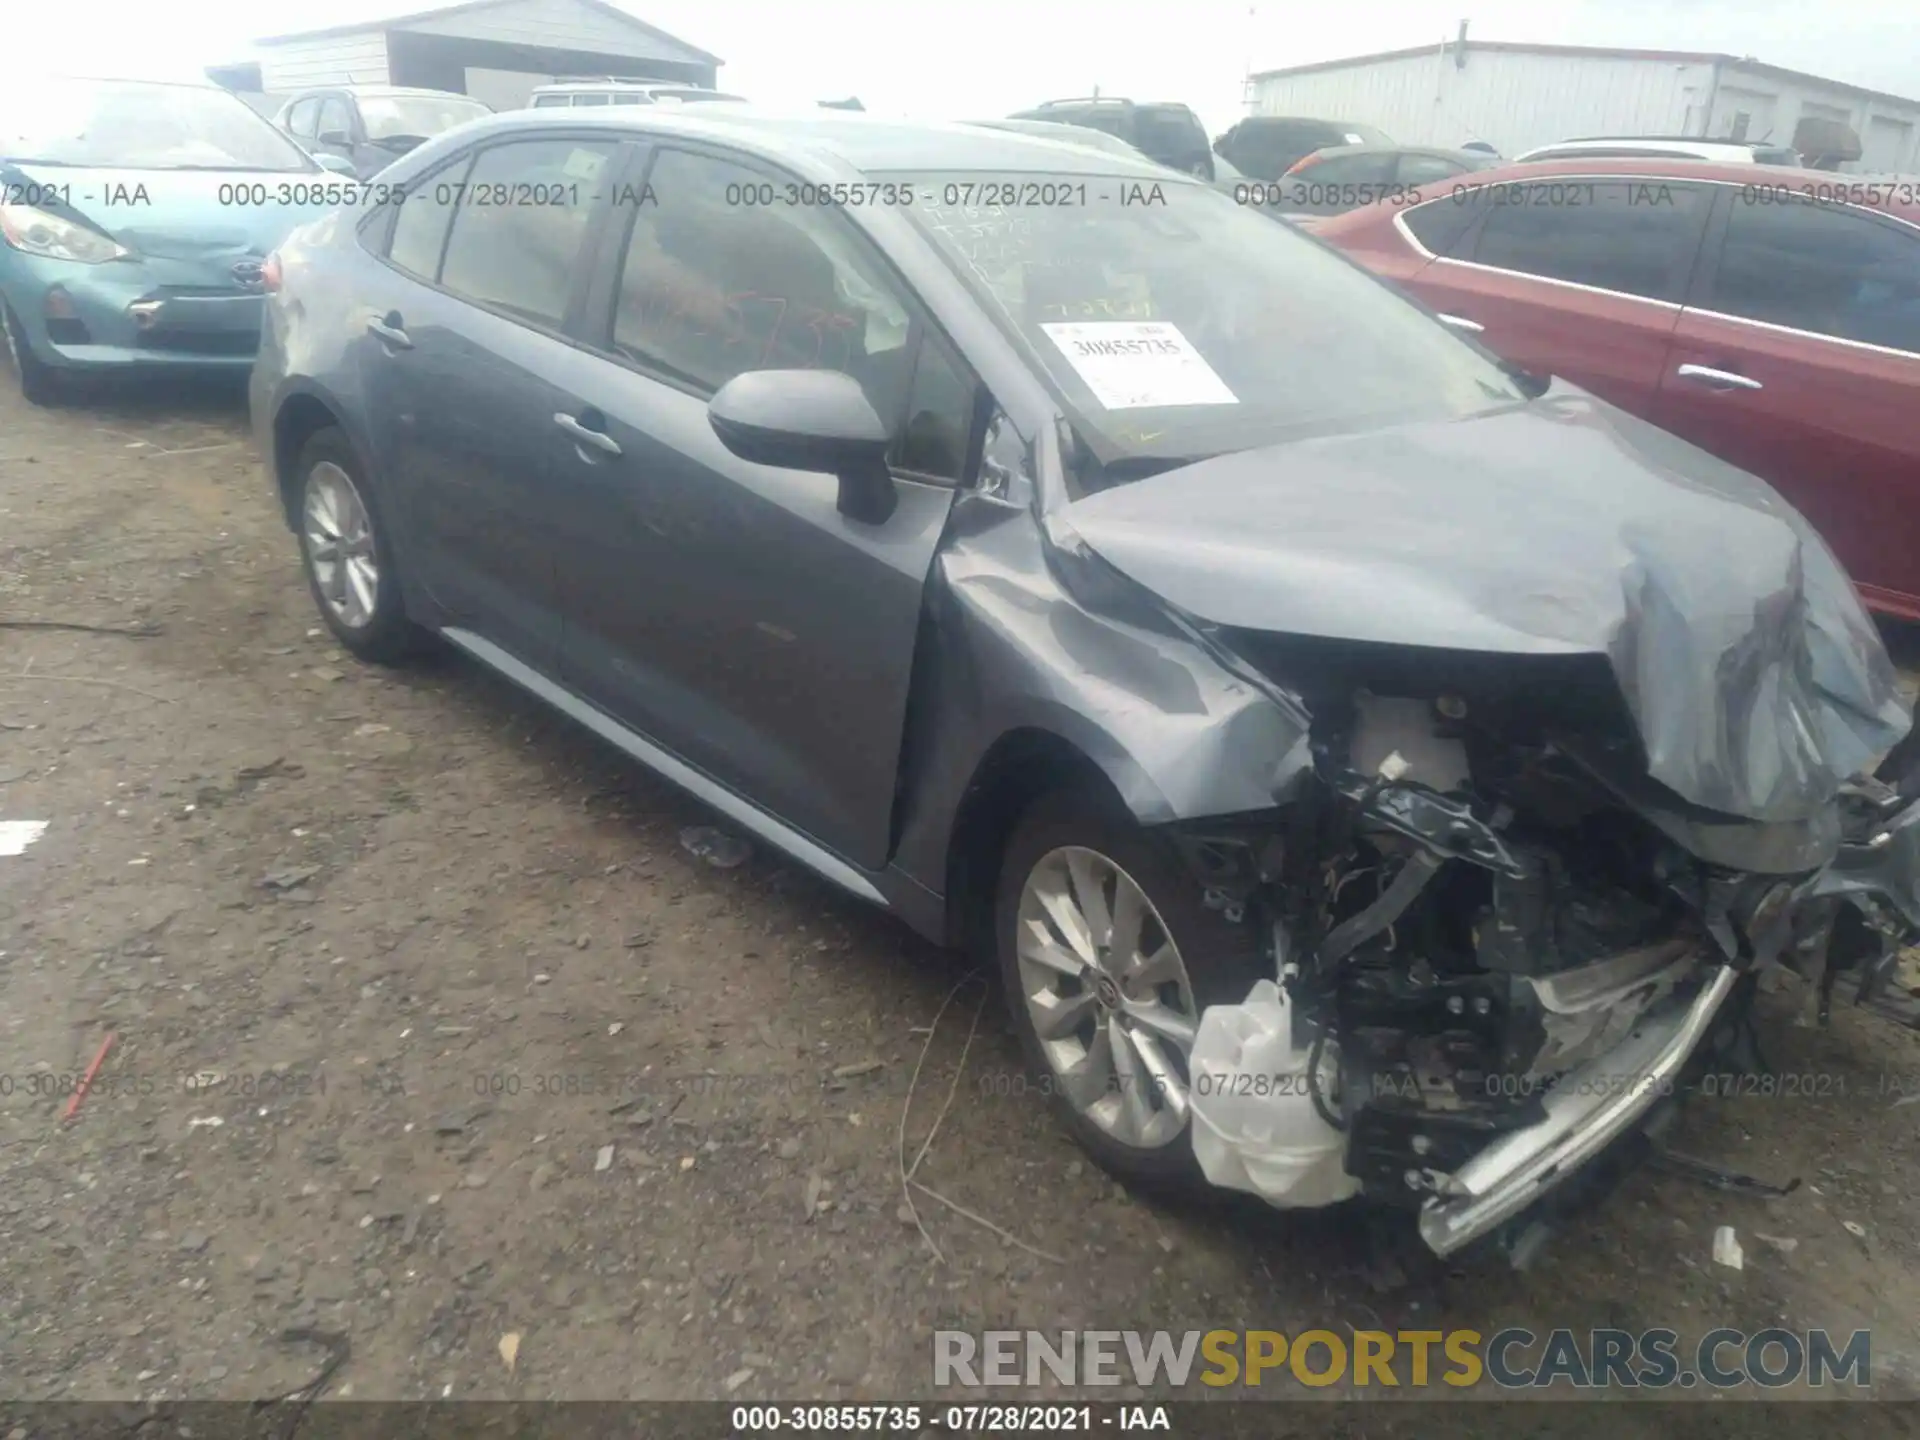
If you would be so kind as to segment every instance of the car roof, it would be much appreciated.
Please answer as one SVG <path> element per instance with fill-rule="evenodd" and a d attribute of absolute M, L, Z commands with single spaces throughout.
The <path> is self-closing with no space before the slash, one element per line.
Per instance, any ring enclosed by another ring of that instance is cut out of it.
<path fill-rule="evenodd" d="M 1686 148 L 1699 151 L 1703 156 L 1727 152 L 1754 152 L 1762 150 L 1790 150 L 1791 146 L 1781 143 L 1720 140 L 1697 137 L 1621 136 L 1617 137 L 1591 137 L 1559 141 L 1547 145 L 1532 147 L 1522 154 L 1536 154 L 1561 150 L 1595 149 L 1630 146 Z"/>
<path fill-rule="evenodd" d="M 1564 176 L 1645 178 L 1655 180 L 1694 180 L 1743 186 L 1776 188 L 1787 195 L 1808 194 L 1815 198 L 1841 191 L 1849 202 L 1920 224 L 1920 192 L 1905 192 L 1897 179 L 1889 186 L 1887 177 L 1878 177 L 1880 190 L 1872 189 L 1877 177 L 1806 170 L 1801 168 L 1688 158 L 1602 156 L 1589 158 L 1570 157 L 1534 162 L 1503 161 L 1499 166 L 1477 172 L 1470 182 L 1476 186 L 1490 186 Z"/>
<path fill-rule="evenodd" d="M 1323 147 L 1312 154 L 1330 157 L 1369 153 L 1424 155 L 1469 162 L 1485 162 L 1493 159 L 1496 164 L 1512 163 L 1498 160 L 1486 152 L 1452 147 L 1425 146 L 1388 143 L 1363 143 Z"/>
<path fill-rule="evenodd" d="M 1315 125 L 1334 130 L 1350 130 L 1362 122 L 1337 121 L 1314 116 L 1257 115 L 1245 117 L 1236 123 L 1234 128 L 1273 125 Z"/>
<path fill-rule="evenodd" d="M 536 130 L 614 130 L 715 141 L 798 166 L 860 174 L 904 171 L 1116 175 L 1164 184 L 1188 183 L 1143 157 L 1138 160 L 1093 147 L 960 122 L 922 122 L 883 118 L 860 112 L 826 111 L 815 108 L 784 110 L 741 104 L 722 107 L 594 107 L 587 110 L 527 110 L 504 113 L 462 128 L 462 144 L 483 135 Z"/>
<path fill-rule="evenodd" d="M 300 98 L 310 94 L 342 92 L 357 96 L 374 97 L 398 97 L 417 96 L 468 100 L 478 104 L 486 103 L 472 96 L 428 87 L 412 87 L 349 83 L 336 85 L 311 86 L 287 93 L 293 98 Z"/>

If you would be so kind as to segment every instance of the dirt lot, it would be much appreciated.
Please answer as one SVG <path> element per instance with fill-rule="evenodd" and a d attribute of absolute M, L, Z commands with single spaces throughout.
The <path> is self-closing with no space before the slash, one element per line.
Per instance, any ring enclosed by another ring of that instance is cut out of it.
<path fill-rule="evenodd" d="M 1383 1263 L 1351 1215 L 1290 1220 L 1254 1206 L 1168 1208 L 1128 1195 L 1082 1162 L 1037 1099 L 1016 1093 L 1016 1051 L 984 986 L 900 927 L 764 853 L 724 871 L 682 849 L 701 809 L 473 666 L 448 657 L 387 674 L 358 666 L 322 637 L 230 390 L 106 395 L 53 412 L 29 409 L 0 377 L 0 820 L 47 820 L 45 837 L 0 867 L 0 1399 L 242 1397 L 287 1391 L 342 1357 L 327 1393 L 355 1397 L 908 1397 L 927 1393 L 934 1328 L 1307 1328 L 1872 1327 L 1876 1394 L 1920 1395 L 1920 1255 L 1911 1223 L 1920 1167 L 1915 1148 L 1920 1045 L 1878 1020 L 1844 1013 L 1828 1033 L 1791 1024 L 1794 994 L 1768 996 L 1770 1058 L 1822 1093 L 1702 1101 L 1682 1121 L 1682 1149 L 1804 1187 L 1780 1202 L 1738 1197 L 1644 1171 L 1525 1273 Z M 924 1046 L 907 1153 L 954 1095 L 919 1178 L 1008 1235 L 921 1197 L 927 1240 L 901 1209 L 901 1114 Z M 75 1121 L 63 1123 L 66 1095 L 110 1034 L 115 1040 Z M 1710 1263 L 1719 1223 L 1739 1229 L 1745 1270 Z M 147 636 L 19 627 L 19 621 L 159 628 Z"/>

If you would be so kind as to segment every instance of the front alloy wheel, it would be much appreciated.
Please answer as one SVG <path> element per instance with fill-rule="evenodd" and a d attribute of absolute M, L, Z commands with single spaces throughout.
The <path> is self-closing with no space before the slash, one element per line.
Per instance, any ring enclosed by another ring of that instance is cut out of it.
<path fill-rule="evenodd" d="M 1020 899 L 1016 945 L 1023 998 L 1040 1047 L 1066 1099 L 1085 1119 L 1118 1143 L 1135 1149 L 1158 1150 L 1179 1137 L 1188 1120 L 1188 1060 L 1198 1023 L 1198 1010 L 1178 947 L 1140 884 L 1108 856 L 1082 846 L 1065 846 L 1045 854 L 1029 873 Z"/>
<path fill-rule="evenodd" d="M 995 947 L 1010 1015 L 1029 1067 L 1077 1141 L 1109 1173 L 1146 1186 L 1187 1188 L 1202 1182 L 1190 1141 L 1190 1053 L 1205 1006 L 1243 1001 L 1267 963 L 1253 923 L 1205 904 L 1205 889 L 1164 831 L 1142 828 L 1106 785 L 1090 781 L 1039 796 L 1017 823 L 1002 852 L 994 912 Z"/>

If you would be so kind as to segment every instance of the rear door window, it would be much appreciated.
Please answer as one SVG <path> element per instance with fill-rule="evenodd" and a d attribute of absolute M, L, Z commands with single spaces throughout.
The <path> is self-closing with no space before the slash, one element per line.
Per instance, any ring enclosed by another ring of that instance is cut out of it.
<path fill-rule="evenodd" d="M 317 134 L 321 137 L 335 136 L 349 142 L 352 137 L 352 112 L 346 100 L 338 95 L 324 98 L 320 108 Z"/>
<path fill-rule="evenodd" d="M 1480 217 L 1482 192 L 1458 187 L 1436 199 L 1428 200 L 1408 210 L 1402 219 L 1423 248 L 1435 256 L 1451 255 Z"/>
<path fill-rule="evenodd" d="M 557 108 L 569 106 L 570 97 L 563 94 L 548 94 L 534 97 L 531 108 Z"/>
<path fill-rule="evenodd" d="M 563 321 L 607 162 L 619 142 L 564 139 L 509 142 L 480 151 L 464 183 L 443 188 L 455 209 L 439 278 L 443 288 L 474 302 L 553 329 Z M 416 202 L 409 197 L 403 211 Z"/>
<path fill-rule="evenodd" d="M 1648 298 L 1678 303 L 1683 296 L 1696 254 L 1708 196 L 1700 187 L 1661 181 L 1591 181 L 1574 179 L 1507 184 L 1487 188 L 1479 204 L 1485 215 L 1470 258 L 1482 265 Z"/>
<path fill-rule="evenodd" d="M 429 283 L 436 283 L 446 239 L 471 161 L 464 158 L 409 189 L 403 201 L 396 202 L 388 258 L 396 266 Z"/>
<path fill-rule="evenodd" d="M 1805 201 L 1766 203 L 1744 191 L 1733 191 L 1719 260 L 1701 308 L 1809 332 L 1920 354 L 1920 233 L 1893 221 Z"/>
<path fill-rule="evenodd" d="M 611 96 L 603 92 L 586 92 L 577 94 L 573 98 L 573 105 L 578 106 L 605 106 L 611 104 Z"/>
<path fill-rule="evenodd" d="M 296 101 L 290 108 L 284 125 L 290 133 L 304 139 L 310 139 L 316 134 L 316 122 L 320 106 L 319 97 L 310 97 Z"/>
<path fill-rule="evenodd" d="M 1208 152 L 1206 136 L 1196 117 L 1186 110 L 1157 106 L 1141 106 L 1135 112 L 1135 132 L 1133 143 L 1144 152 L 1155 158 L 1170 157 L 1189 162 Z"/>
<path fill-rule="evenodd" d="M 1297 177 L 1300 183 L 1309 186 L 1322 183 L 1342 185 L 1383 184 L 1393 179 L 1396 158 L 1390 153 L 1364 153 L 1330 157 L 1300 172 Z"/>
<path fill-rule="evenodd" d="M 1410 186 L 1432 184 L 1462 173 L 1466 167 L 1457 161 L 1441 156 L 1403 153 L 1399 156 L 1395 178 L 1398 183 Z"/>

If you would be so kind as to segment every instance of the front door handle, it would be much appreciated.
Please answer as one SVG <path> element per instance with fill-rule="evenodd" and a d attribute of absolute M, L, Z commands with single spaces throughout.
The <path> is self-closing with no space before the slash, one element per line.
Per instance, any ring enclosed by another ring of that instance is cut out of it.
<path fill-rule="evenodd" d="M 407 350 L 413 348 L 413 343 L 402 327 L 402 319 L 398 312 L 389 312 L 384 318 L 368 318 L 366 329 L 378 338 L 391 349 Z"/>
<path fill-rule="evenodd" d="M 1469 333 L 1483 333 L 1485 329 L 1484 325 L 1462 316 L 1450 314 L 1442 314 L 1438 317 L 1444 325 Z"/>
<path fill-rule="evenodd" d="M 1749 391 L 1759 391 L 1764 388 L 1761 382 L 1744 375 L 1697 364 L 1687 363 L 1679 366 L 1676 372 L 1678 377 L 1694 381 L 1720 391 L 1742 390 Z"/>
<path fill-rule="evenodd" d="M 587 426 L 574 416 L 561 412 L 554 415 L 554 423 L 578 443 L 601 451 L 611 456 L 622 454 L 620 445 L 604 431 Z"/>

